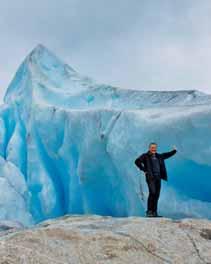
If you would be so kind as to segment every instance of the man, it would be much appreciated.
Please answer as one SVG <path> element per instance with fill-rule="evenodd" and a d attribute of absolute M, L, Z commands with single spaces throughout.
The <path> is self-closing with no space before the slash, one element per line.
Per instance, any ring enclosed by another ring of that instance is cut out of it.
<path fill-rule="evenodd" d="M 149 150 L 138 157 L 135 161 L 136 166 L 141 170 L 144 171 L 146 177 L 146 181 L 148 185 L 149 190 L 149 194 L 147 203 L 147 207 L 146 216 L 151 217 L 159 217 L 157 210 L 158 198 L 159 200 L 161 185 L 161 179 L 167 181 L 168 179 L 166 168 L 164 160 L 174 155 L 177 151 L 175 147 L 174 147 L 172 151 L 163 153 L 157 153 L 157 144 L 153 142 L 149 144 Z"/>

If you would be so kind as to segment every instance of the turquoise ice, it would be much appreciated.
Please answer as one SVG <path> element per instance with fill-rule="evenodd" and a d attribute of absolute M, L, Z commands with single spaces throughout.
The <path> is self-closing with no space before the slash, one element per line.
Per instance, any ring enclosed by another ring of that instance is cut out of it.
<path fill-rule="evenodd" d="M 79 74 L 42 45 L 38 45 L 25 59 L 16 73 L 5 94 L 4 103 L 0 109 L 0 219 L 18 220 L 26 225 L 31 225 L 45 219 L 68 214 L 94 214 L 118 216 L 144 215 L 146 207 L 146 200 L 148 192 L 144 176 L 134 164 L 135 159 L 142 153 L 147 151 L 149 141 L 156 141 L 159 146 L 159 152 L 172 150 L 172 145 L 176 145 L 178 150 L 177 155 L 166 161 L 169 177 L 169 182 L 162 181 L 162 189 L 159 204 L 159 212 L 166 216 L 175 218 L 186 217 L 202 217 L 211 218 L 211 96 L 195 90 L 165 91 L 148 91 L 118 88 L 98 83 L 90 78 Z"/>

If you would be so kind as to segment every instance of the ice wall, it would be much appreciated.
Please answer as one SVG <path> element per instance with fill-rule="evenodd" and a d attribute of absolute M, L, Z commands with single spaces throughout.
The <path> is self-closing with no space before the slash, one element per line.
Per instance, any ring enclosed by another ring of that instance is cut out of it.
<path fill-rule="evenodd" d="M 1 190 L 0 199 L 0 219 L 8 219 L 17 220 L 25 224 L 30 225 L 39 221 L 68 213 L 87 214 L 96 214 L 118 216 L 144 215 L 148 191 L 145 179 L 134 163 L 137 156 L 146 151 L 150 141 L 158 142 L 160 152 L 171 150 L 172 145 L 177 145 L 178 153 L 166 162 L 169 176 L 169 182 L 162 181 L 162 188 L 159 206 L 160 212 L 170 217 L 204 217 L 211 218 L 211 145 L 210 141 L 211 123 L 211 96 L 197 91 L 141 91 L 121 89 L 98 83 L 87 77 L 79 75 L 75 70 L 63 62 L 42 45 L 38 45 L 26 58 L 21 65 L 8 88 L 0 112 L 0 186 Z"/>

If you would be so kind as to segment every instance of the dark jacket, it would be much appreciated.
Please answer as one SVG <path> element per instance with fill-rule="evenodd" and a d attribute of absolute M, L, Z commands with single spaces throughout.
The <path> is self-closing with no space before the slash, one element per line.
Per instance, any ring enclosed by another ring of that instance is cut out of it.
<path fill-rule="evenodd" d="M 144 153 L 138 157 L 135 161 L 136 166 L 141 170 L 145 172 L 146 172 L 146 181 L 151 181 L 149 180 L 153 179 L 152 168 L 152 162 L 150 157 L 151 153 L 149 150 L 148 152 Z M 174 155 L 177 151 L 178 150 L 171 150 L 173 151 L 162 153 L 156 153 L 157 158 L 159 159 L 160 167 L 161 179 L 162 179 L 166 181 L 168 180 L 168 178 L 165 163 L 165 161 L 164 160 Z"/>

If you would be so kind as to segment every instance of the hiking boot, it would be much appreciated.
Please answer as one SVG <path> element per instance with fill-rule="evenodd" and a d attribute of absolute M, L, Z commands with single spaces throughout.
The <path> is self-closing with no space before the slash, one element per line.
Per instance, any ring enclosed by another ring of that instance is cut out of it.
<path fill-rule="evenodd" d="M 146 211 L 146 217 L 154 217 L 156 215 L 152 212 L 154 211 Z"/>
<path fill-rule="evenodd" d="M 153 212 L 155 218 L 156 217 L 163 217 L 157 213 L 158 212 Z"/>

